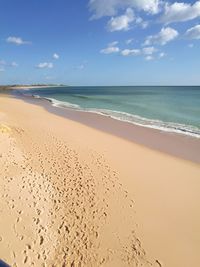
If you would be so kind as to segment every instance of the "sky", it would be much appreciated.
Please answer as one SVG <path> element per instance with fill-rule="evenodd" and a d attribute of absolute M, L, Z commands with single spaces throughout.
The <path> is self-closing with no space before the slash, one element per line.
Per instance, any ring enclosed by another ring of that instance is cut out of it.
<path fill-rule="evenodd" d="M 54 84 L 60 83 L 70 85 L 183 85 L 200 85 L 200 1 L 191 1 L 187 0 L 178 2 L 162 0 L 28 0 L 0 0 L 0 84 L 33 84 L 37 83 Z"/>

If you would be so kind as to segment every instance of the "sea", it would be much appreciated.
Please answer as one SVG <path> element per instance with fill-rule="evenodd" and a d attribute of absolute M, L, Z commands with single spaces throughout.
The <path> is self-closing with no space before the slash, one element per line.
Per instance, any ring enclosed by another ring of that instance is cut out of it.
<path fill-rule="evenodd" d="M 54 106 L 89 112 L 97 113 L 103 116 L 108 116 L 121 121 L 124 121 L 145 127 L 158 129 L 162 131 L 172 132 L 200 138 L 200 86 L 67 86 L 63 87 L 34 88 L 23 91 L 23 94 L 49 100 Z"/>

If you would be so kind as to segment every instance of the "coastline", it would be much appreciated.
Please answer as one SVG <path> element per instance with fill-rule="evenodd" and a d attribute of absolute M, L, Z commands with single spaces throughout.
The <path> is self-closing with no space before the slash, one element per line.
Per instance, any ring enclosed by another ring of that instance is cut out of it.
<path fill-rule="evenodd" d="M 26 85 L 28 86 L 10 86 L 9 88 L 13 90 L 18 89 L 27 90 L 27 89 L 42 88 L 46 88 L 59 87 L 63 87 L 63 85 L 37 85 L 39 86 L 35 85 L 29 85 L 31 86 Z M 64 86 L 66 86 L 65 84 Z"/>
<path fill-rule="evenodd" d="M 181 134 L 192 137 L 199 138 L 200 140 L 200 129 L 195 118 L 189 122 L 188 120 L 181 120 L 173 118 L 173 112 L 178 112 L 174 110 L 172 113 L 172 118 L 168 117 L 167 121 L 166 118 L 157 116 L 150 117 L 146 114 L 141 115 L 141 112 L 139 112 L 140 115 L 132 113 L 125 109 L 121 110 L 115 106 L 114 110 L 113 108 L 109 109 L 105 104 L 104 108 L 97 103 L 96 108 L 87 106 L 85 106 L 79 102 L 79 98 L 83 98 L 90 101 L 90 97 L 87 97 L 87 92 L 85 96 L 79 96 L 79 94 L 85 93 L 79 88 L 69 87 L 69 92 L 67 89 L 66 93 L 73 96 L 73 94 L 77 95 L 77 100 L 79 104 L 77 104 L 72 101 L 72 103 L 64 100 L 58 100 L 58 98 L 54 98 L 50 97 L 52 92 L 56 93 L 57 89 L 58 89 L 58 95 L 60 91 L 58 87 L 53 89 L 55 90 L 50 90 L 50 96 L 49 93 L 45 94 L 45 90 L 28 90 L 27 92 L 19 91 L 19 94 L 26 96 L 30 96 L 50 101 L 53 106 L 58 107 L 64 108 L 71 109 L 88 113 L 93 113 L 101 115 L 105 117 L 109 117 L 123 122 L 127 122 L 135 125 L 158 130 L 162 132 L 175 133 Z M 97 94 L 104 92 L 104 89 L 100 87 L 100 92 L 97 88 Z M 128 90 L 125 93 L 125 95 L 133 92 Z M 111 88 L 110 94 L 115 94 L 115 89 L 113 92 Z M 192 114 L 185 114 L 186 118 Z M 120 107 L 122 103 L 119 102 L 118 104 Z M 162 87 L 165 88 L 172 88 L 170 87 Z M 61 90 L 62 94 L 65 92 Z M 148 91 L 151 87 L 148 87 Z M 62 96 L 60 94 L 59 98 Z M 109 101 L 113 102 L 111 99 Z M 197 118 L 199 116 L 196 114 Z M 159 110 L 156 111 L 159 113 Z M 121 87 L 117 87 L 118 89 Z M 145 104 L 148 105 L 148 103 Z"/>
<path fill-rule="evenodd" d="M 198 266 L 200 262 L 199 250 L 200 244 L 199 228 L 200 220 L 199 212 L 200 204 L 199 190 L 200 186 L 200 168 L 199 164 L 160 152 L 139 144 L 122 136 L 109 132 L 112 127 L 119 133 L 118 128 L 120 122 L 109 119 L 106 127 L 100 129 L 105 122 L 105 117 L 91 115 L 94 123 L 99 125 L 88 125 L 91 118 L 81 113 L 75 113 L 69 110 L 71 118 L 63 117 L 63 110 L 53 107 L 47 101 L 31 99 L 18 99 L 11 96 L 5 96 L 0 98 L 1 151 L 0 166 L 2 170 L 0 192 L 2 201 L 1 218 L 1 227 L 0 257 L 11 265 L 28 266 L 33 260 L 36 267 L 45 263 L 47 266 L 67 264 L 90 266 L 125 267 L 132 266 L 163 266 L 178 267 Z M 141 130 L 138 126 L 138 137 L 146 139 L 147 133 L 142 137 Z M 154 140 L 160 143 L 157 135 Z"/>
<path fill-rule="evenodd" d="M 195 137 L 185 135 L 180 133 L 168 132 L 161 130 L 147 127 L 124 121 L 121 121 L 111 117 L 91 112 L 86 111 L 81 111 L 65 107 L 60 107 L 54 106 L 50 100 L 42 98 L 36 98 L 33 96 L 18 96 L 22 99 L 30 103 L 43 106 L 47 111 L 66 118 L 83 124 L 96 129 L 138 144 L 143 145 L 149 148 L 180 158 L 191 161 L 195 163 L 200 163 L 200 139 Z"/>

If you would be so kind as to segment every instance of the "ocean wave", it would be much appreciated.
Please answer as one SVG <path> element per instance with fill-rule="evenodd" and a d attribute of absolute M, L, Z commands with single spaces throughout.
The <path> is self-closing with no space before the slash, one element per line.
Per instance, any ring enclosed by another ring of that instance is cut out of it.
<path fill-rule="evenodd" d="M 161 131 L 181 134 L 194 137 L 196 138 L 200 138 L 200 129 L 194 126 L 171 122 L 165 122 L 160 120 L 150 119 L 124 112 L 111 110 L 107 109 L 99 109 L 87 108 L 83 108 L 76 104 L 74 104 L 64 101 L 60 101 L 53 98 L 41 97 L 38 95 L 31 95 L 35 98 L 40 98 L 45 99 L 51 102 L 52 105 L 56 107 L 68 108 L 73 109 L 78 111 L 94 113 L 108 117 L 118 120 L 130 123 L 144 127 L 149 128 L 156 129 Z"/>
<path fill-rule="evenodd" d="M 148 119 L 137 115 L 133 115 L 129 113 L 116 111 L 106 110 L 89 110 L 89 112 L 93 112 L 96 113 L 116 119 L 122 121 L 131 123 L 137 125 L 149 128 L 151 128 L 167 132 L 177 133 L 186 135 L 198 138 L 200 138 L 200 129 L 194 126 L 181 124 L 172 122 L 164 122 L 160 120 L 158 120 Z"/>
<path fill-rule="evenodd" d="M 53 106 L 57 107 L 70 108 L 76 109 L 80 109 L 80 106 L 76 104 L 74 104 L 64 101 L 60 101 L 53 98 L 42 97 L 44 98 L 42 99 L 45 99 L 51 102 Z M 41 98 L 40 95 L 39 97 Z M 35 95 L 34 96 L 35 98 Z"/>

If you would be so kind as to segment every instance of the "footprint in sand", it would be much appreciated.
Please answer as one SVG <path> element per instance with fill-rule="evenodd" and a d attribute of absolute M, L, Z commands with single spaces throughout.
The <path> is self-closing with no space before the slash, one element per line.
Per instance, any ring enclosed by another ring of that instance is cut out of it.
<path fill-rule="evenodd" d="M 40 236 L 40 240 L 39 244 L 42 245 L 44 241 L 44 240 L 43 236 Z"/>

